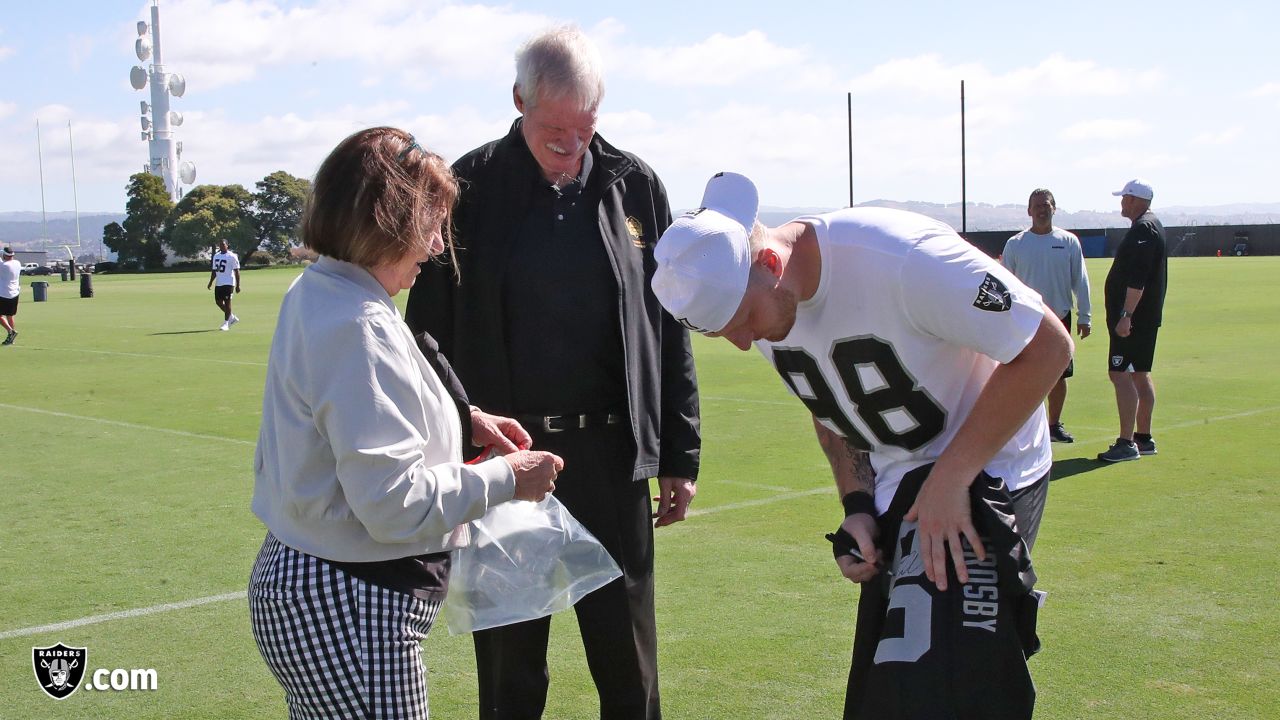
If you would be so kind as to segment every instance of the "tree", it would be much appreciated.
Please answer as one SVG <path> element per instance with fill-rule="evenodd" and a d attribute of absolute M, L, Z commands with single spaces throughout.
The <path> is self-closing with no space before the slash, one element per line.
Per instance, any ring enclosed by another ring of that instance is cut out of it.
<path fill-rule="evenodd" d="M 131 264 L 146 268 L 163 267 L 165 256 L 161 235 L 165 221 L 174 205 L 161 178 L 144 172 L 131 175 L 127 190 L 126 218 L 123 224 L 123 237 L 112 238 L 121 247 L 108 243 L 109 247 L 118 253 L 120 264 Z M 109 224 L 104 230 L 104 242 L 109 242 L 106 233 Z"/>
<path fill-rule="evenodd" d="M 103 230 L 102 241 L 106 247 L 117 253 L 119 261 L 125 262 L 125 255 L 128 249 L 126 238 L 126 234 L 122 226 L 116 222 L 112 222 L 104 226 Z"/>
<path fill-rule="evenodd" d="M 292 248 L 297 245 L 297 230 L 311 187 L 310 181 L 293 176 L 283 171 L 275 171 L 256 183 L 257 191 L 254 195 L 255 213 L 260 248 L 279 259 L 287 258 Z"/>
<path fill-rule="evenodd" d="M 165 236 L 166 243 L 175 254 L 190 257 L 217 245 L 223 238 L 245 260 L 257 249 L 256 229 L 251 208 L 253 197 L 241 184 L 224 185 L 203 185 L 192 188 L 175 206 L 170 214 Z"/>

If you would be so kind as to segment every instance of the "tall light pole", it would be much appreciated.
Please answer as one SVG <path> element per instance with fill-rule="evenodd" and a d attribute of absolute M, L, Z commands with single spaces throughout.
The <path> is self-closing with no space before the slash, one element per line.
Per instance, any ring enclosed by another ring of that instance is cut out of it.
<path fill-rule="evenodd" d="M 137 22 L 138 38 L 135 43 L 135 52 L 140 61 L 152 60 L 149 72 L 141 66 L 134 66 L 129 74 L 132 87 L 140 91 L 150 83 L 151 103 L 141 101 L 141 138 L 149 143 L 149 161 L 143 170 L 164 179 L 166 189 L 176 202 L 182 195 L 181 184 L 193 184 L 196 174 L 195 164 L 181 161 L 182 143 L 174 140 L 172 128 L 182 125 L 183 118 L 180 113 L 170 110 L 170 96 L 183 97 L 187 84 L 181 74 L 165 72 L 162 58 L 158 0 L 153 0 L 150 25 L 144 21 Z"/>

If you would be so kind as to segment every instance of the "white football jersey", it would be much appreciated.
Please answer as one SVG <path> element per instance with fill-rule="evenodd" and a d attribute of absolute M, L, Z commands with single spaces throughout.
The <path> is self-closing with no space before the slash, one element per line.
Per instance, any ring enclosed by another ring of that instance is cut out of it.
<path fill-rule="evenodd" d="M 878 208 L 856 208 L 797 219 L 815 228 L 821 256 L 821 278 L 815 295 L 798 305 L 795 325 L 782 342 L 756 342 L 790 388 L 823 424 L 869 454 L 876 473 L 876 503 L 880 513 L 887 510 L 903 474 L 937 459 L 952 440 L 997 364 L 1012 361 L 1033 338 L 1044 315 L 1040 296 L 1015 278 L 1009 271 L 958 236 L 949 226 L 914 213 Z M 1002 478 L 1011 492 L 1032 482 L 1049 470 L 1052 460 L 1044 411 L 1041 405 L 985 467 L 991 476 Z"/>
<path fill-rule="evenodd" d="M 237 254 L 231 251 L 214 253 L 212 260 L 212 270 L 216 275 L 215 285 L 219 286 L 236 284 L 234 271 L 239 269 L 240 265 Z"/>

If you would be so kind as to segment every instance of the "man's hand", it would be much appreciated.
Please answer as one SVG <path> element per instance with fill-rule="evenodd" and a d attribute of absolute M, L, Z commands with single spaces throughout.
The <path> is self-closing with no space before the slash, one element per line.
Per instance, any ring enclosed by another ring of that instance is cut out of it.
<path fill-rule="evenodd" d="M 835 556 L 835 560 L 842 574 L 851 581 L 861 583 L 873 579 L 880 571 L 880 556 L 875 544 L 875 539 L 879 533 L 878 523 L 872 515 L 865 513 L 856 513 L 845 518 L 839 528 L 853 538 L 864 560 L 860 561 L 848 553 Z"/>
<path fill-rule="evenodd" d="M 985 559 L 985 548 L 978 533 L 972 523 L 968 484 L 938 475 L 936 465 L 921 488 L 914 503 L 906 515 L 904 520 L 918 522 L 918 541 L 926 575 L 943 592 L 947 587 L 946 554 L 949 549 L 959 582 L 968 583 L 968 577 L 961 537 L 967 538 L 979 560 Z"/>
<path fill-rule="evenodd" d="M 473 407 L 470 414 L 473 444 L 483 447 L 491 445 L 500 456 L 530 448 L 532 444 L 532 438 L 517 421 L 511 418 L 489 414 Z"/>
<path fill-rule="evenodd" d="M 1130 316 L 1123 317 L 1117 322 L 1115 330 L 1117 336 L 1122 337 L 1128 337 L 1130 334 L 1132 329 L 1131 318 Z"/>
<path fill-rule="evenodd" d="M 657 512 L 653 514 L 655 528 L 669 525 L 684 520 L 689 506 L 696 494 L 696 483 L 689 479 L 666 476 L 658 477 L 659 491 L 659 496 L 653 499 L 658 502 Z"/>
<path fill-rule="evenodd" d="M 1081 339 L 1087 338 L 1091 333 L 1091 325 L 1084 323 L 1077 323 L 1077 330 L 1078 334 Z"/>
<path fill-rule="evenodd" d="M 239 285 L 236 285 L 235 288 L 235 293 L 237 293 L 237 294 L 241 292 L 241 289 Z"/>

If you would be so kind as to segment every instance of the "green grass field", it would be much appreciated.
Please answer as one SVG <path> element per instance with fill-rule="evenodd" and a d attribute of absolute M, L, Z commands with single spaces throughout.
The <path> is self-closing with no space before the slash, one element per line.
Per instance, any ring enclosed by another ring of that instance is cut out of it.
<path fill-rule="evenodd" d="M 251 467 L 267 355 L 279 300 L 296 270 L 247 271 L 234 307 L 243 321 L 225 334 L 203 274 L 94 277 L 96 298 L 80 299 L 76 282 L 51 281 L 48 302 L 34 304 L 25 286 L 19 317 L 20 340 L 0 353 L 0 718 L 284 718 L 282 692 L 256 654 L 241 593 L 264 530 L 249 510 Z M 1163 718 L 1263 719 L 1280 717 L 1280 578 L 1275 547 L 1280 540 L 1275 438 L 1280 436 L 1280 382 L 1277 377 L 1280 257 L 1174 259 L 1157 361 L 1156 457 L 1105 468 L 1092 459 L 1116 433 L 1113 395 L 1105 373 L 1106 333 L 1080 341 L 1065 419 L 1078 443 L 1056 446 L 1055 477 L 1036 552 L 1037 570 L 1050 599 L 1039 620 L 1045 650 L 1031 661 L 1039 693 L 1037 717 L 1053 720 Z M 849 659 L 857 588 L 839 577 L 822 536 L 840 519 L 839 505 L 805 412 L 759 356 L 700 338 L 695 341 L 703 397 L 704 463 L 693 518 L 658 532 L 658 590 L 663 704 L 666 717 L 691 720 L 810 719 L 839 717 Z M 30 648 L 58 643 L 89 648 L 88 669 L 155 668 L 160 689 L 153 692 L 78 691 L 62 702 L 47 698 L 33 679 Z M 451 637 L 441 622 L 426 645 L 433 718 L 474 718 L 475 677 L 469 637 Z M 553 621 L 551 719 L 592 718 L 597 706 L 571 614 Z M 1109 260 L 1090 260 L 1096 306 Z M 111 618 L 52 630 L 38 628 L 104 615 Z M 203 603 L 126 616 L 122 613 L 199 600 Z"/>

